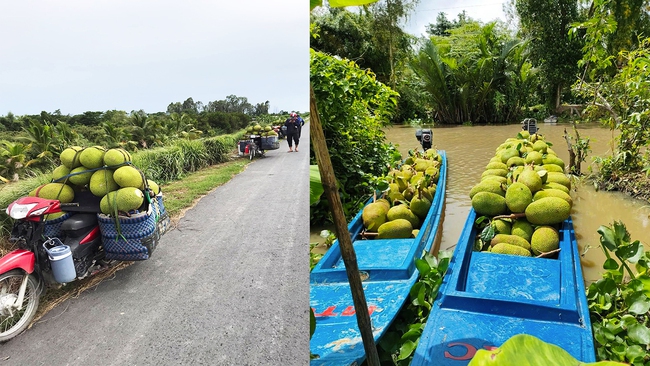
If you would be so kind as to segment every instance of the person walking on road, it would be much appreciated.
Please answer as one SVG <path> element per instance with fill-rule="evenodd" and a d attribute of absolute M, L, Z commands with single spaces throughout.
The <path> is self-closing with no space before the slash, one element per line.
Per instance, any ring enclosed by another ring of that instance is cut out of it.
<path fill-rule="evenodd" d="M 295 143 L 295 152 L 298 152 L 298 148 L 302 125 L 304 122 L 300 117 L 300 120 L 296 113 L 291 113 L 290 117 L 286 120 L 284 125 L 287 127 L 287 140 L 289 148 L 288 152 L 293 152 L 294 150 L 291 144 Z"/>

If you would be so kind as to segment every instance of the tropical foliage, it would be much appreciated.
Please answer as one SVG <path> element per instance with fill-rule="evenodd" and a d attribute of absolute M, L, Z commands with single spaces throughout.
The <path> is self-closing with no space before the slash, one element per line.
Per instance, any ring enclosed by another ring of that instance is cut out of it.
<path fill-rule="evenodd" d="M 574 24 L 571 34 L 575 37 L 581 36 L 584 40 L 583 57 L 578 64 L 584 69 L 574 87 L 574 92 L 589 101 L 590 106 L 587 112 L 592 116 L 599 117 L 610 129 L 619 131 L 616 147 L 610 156 L 598 158 L 599 171 L 598 184 L 604 189 L 615 189 L 620 178 L 631 172 L 638 172 L 650 166 L 647 147 L 650 142 L 650 93 L 646 85 L 650 74 L 650 39 L 627 40 L 630 30 L 619 30 L 618 23 L 620 2 L 609 0 L 598 0 L 593 3 L 593 16 L 585 22 Z M 629 50 L 621 50 L 616 54 L 612 54 L 610 50 L 618 50 L 623 44 L 636 43 L 636 48 Z"/>
<path fill-rule="evenodd" d="M 339 191 L 346 215 L 350 219 L 362 206 L 372 189 L 368 187 L 368 175 L 381 175 L 385 172 L 395 150 L 393 146 L 384 142 L 384 133 L 382 129 L 386 125 L 396 106 L 397 93 L 378 81 L 372 72 L 360 69 L 354 62 L 333 57 L 318 51 L 311 50 L 310 72 L 312 84 L 334 172 L 339 184 Z M 327 220 L 327 201 L 323 200 L 312 208 L 312 218 L 321 223 Z M 312 165 L 316 160 L 312 151 Z"/>
<path fill-rule="evenodd" d="M 536 82 L 536 73 L 529 60 L 527 49 L 527 44 L 511 37 L 495 23 L 482 26 L 476 22 L 469 22 L 458 28 L 446 30 L 450 36 L 434 37 L 425 41 L 416 58 L 410 65 L 420 78 L 425 89 L 430 97 L 430 107 L 436 111 L 438 121 L 443 124 L 484 123 L 504 123 L 521 118 L 521 109 L 530 101 Z"/>
<path fill-rule="evenodd" d="M 648 270 L 650 263 L 650 253 L 646 252 L 642 243 L 637 240 L 633 241 L 622 222 L 616 222 L 609 226 L 602 226 L 598 229 L 601 247 L 607 259 L 603 265 L 604 272 L 601 279 L 589 286 L 587 294 L 598 359 L 603 360 L 615 360 L 632 363 L 634 365 L 650 365 L 650 274 Z"/>
<path fill-rule="evenodd" d="M 268 115 L 269 101 L 253 105 L 248 102 L 247 98 L 230 95 L 226 99 L 207 103 L 195 102 L 190 97 L 184 103 L 171 103 L 167 112 L 147 113 L 142 110 L 128 112 L 116 110 L 101 112 L 88 111 L 77 115 L 64 115 L 58 110 L 52 113 L 43 111 L 38 115 L 15 116 L 12 112 L 0 117 L 0 181 L 5 182 L 14 181 L 52 170 L 58 164 L 58 158 L 62 150 L 71 145 L 88 146 L 98 145 L 108 148 L 121 147 L 133 152 L 143 150 L 161 148 L 180 141 L 192 141 L 240 131 L 254 120 L 284 120 L 285 115 Z"/>

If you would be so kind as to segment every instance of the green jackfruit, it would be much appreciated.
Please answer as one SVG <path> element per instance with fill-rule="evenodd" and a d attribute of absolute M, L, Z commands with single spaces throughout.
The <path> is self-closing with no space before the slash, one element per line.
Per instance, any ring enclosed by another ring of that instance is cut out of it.
<path fill-rule="evenodd" d="M 49 183 L 40 187 L 40 189 L 37 189 L 35 193 L 38 197 L 53 200 L 58 200 L 62 203 L 68 203 L 73 202 L 74 198 L 74 191 L 72 187 L 66 184 L 60 183 Z"/>
<path fill-rule="evenodd" d="M 507 170 L 508 168 L 509 167 L 505 164 L 499 161 L 498 162 L 494 161 L 496 162 L 489 162 L 485 168 L 486 170 L 493 169 L 498 169 Z"/>
<path fill-rule="evenodd" d="M 542 163 L 543 157 L 541 153 L 537 151 L 533 151 L 529 153 L 528 153 L 525 159 L 525 163 L 527 164 L 531 164 L 532 163 L 537 165 L 541 165 Z"/>
<path fill-rule="evenodd" d="M 397 219 L 403 219 L 408 220 L 411 224 L 412 229 L 417 229 L 420 225 L 420 219 L 411 211 L 407 205 L 402 204 L 392 207 L 387 213 L 387 217 L 389 221 L 393 221 Z"/>
<path fill-rule="evenodd" d="M 538 140 L 534 142 L 533 147 L 534 150 L 540 152 L 541 154 L 545 154 L 547 151 L 548 146 L 545 141 Z"/>
<path fill-rule="evenodd" d="M 414 186 L 408 186 L 402 193 L 403 197 L 404 195 L 405 200 L 410 202 L 414 196 L 415 194 L 415 189 L 412 187 Z"/>
<path fill-rule="evenodd" d="M 522 183 L 528 187 L 533 194 L 542 188 L 542 180 L 540 176 L 530 167 L 526 167 L 517 178 L 517 182 Z"/>
<path fill-rule="evenodd" d="M 390 209 L 391 205 L 387 198 L 381 198 L 374 201 L 376 202 L 384 204 L 386 208 L 386 212 Z"/>
<path fill-rule="evenodd" d="M 365 228 L 370 231 L 376 232 L 379 227 L 387 221 L 387 215 L 388 209 L 384 203 L 380 202 L 374 202 L 369 204 L 363 209 L 362 214 L 362 220 Z"/>
<path fill-rule="evenodd" d="M 132 161 L 132 158 L 129 152 L 123 149 L 119 148 L 115 148 L 113 149 L 109 149 L 104 155 L 104 164 L 110 167 L 111 166 L 119 165 L 128 162 Z"/>
<path fill-rule="evenodd" d="M 525 164 L 525 160 L 522 158 L 518 156 L 514 156 L 516 157 L 511 157 L 506 163 L 507 167 L 520 166 L 526 165 Z"/>
<path fill-rule="evenodd" d="M 532 251 L 536 255 L 554 250 L 559 248 L 559 232 L 552 227 L 548 226 L 541 226 L 536 228 L 532 235 L 531 244 Z"/>
<path fill-rule="evenodd" d="M 116 190 L 120 188 L 113 178 L 113 172 L 107 169 L 103 169 L 94 172 L 91 177 L 89 184 L 89 188 L 92 193 L 97 197 L 101 197 L 105 196 L 108 192 Z"/>
<path fill-rule="evenodd" d="M 494 193 L 488 192 L 477 192 L 472 198 L 472 206 L 476 212 L 480 215 L 493 216 L 503 214 L 507 212 L 506 199 L 502 196 Z"/>
<path fill-rule="evenodd" d="M 516 235 L 500 234 L 496 234 L 489 244 L 493 247 L 500 243 L 505 243 L 518 246 L 530 251 L 531 244 L 527 241 L 521 237 Z"/>
<path fill-rule="evenodd" d="M 511 234 L 511 224 L 509 221 L 502 219 L 499 219 L 491 221 L 491 224 L 497 234 Z"/>
<path fill-rule="evenodd" d="M 543 159 L 543 164 L 548 165 L 556 165 L 560 167 L 562 172 L 563 172 L 565 168 L 565 164 L 563 160 L 555 155 L 549 154 Z"/>
<path fill-rule="evenodd" d="M 544 189 L 537 192 L 535 194 L 533 198 L 534 200 L 538 200 L 545 197 L 557 197 L 561 198 L 565 200 L 572 206 L 573 202 L 571 196 L 567 193 L 561 190 L 549 188 L 550 189 Z"/>
<path fill-rule="evenodd" d="M 113 191 L 111 192 L 110 192 L 106 195 L 100 200 L 100 209 L 103 214 L 109 215 L 113 214 L 114 211 L 117 207 L 116 199 L 116 195 L 117 191 Z"/>
<path fill-rule="evenodd" d="M 530 251 L 523 248 L 519 246 L 505 243 L 499 243 L 494 246 L 489 250 L 493 253 L 506 254 L 531 257 Z"/>
<path fill-rule="evenodd" d="M 61 163 L 71 170 L 82 165 L 79 159 L 80 154 L 83 148 L 79 146 L 73 146 L 63 150 L 60 155 Z"/>
<path fill-rule="evenodd" d="M 117 208 L 119 211 L 128 212 L 134 210 L 138 208 L 143 204 L 144 200 L 144 196 L 143 192 L 139 189 L 134 187 L 125 187 L 115 191 L 116 193 Z"/>
<path fill-rule="evenodd" d="M 516 235 L 524 239 L 529 242 L 530 242 L 534 228 L 527 220 L 523 218 L 518 218 L 512 225 L 511 234 Z"/>
<path fill-rule="evenodd" d="M 520 153 L 516 148 L 512 147 L 513 148 L 508 148 L 502 152 L 501 152 L 500 156 L 501 160 L 502 163 L 506 164 L 509 159 L 516 156 L 519 156 Z"/>
<path fill-rule="evenodd" d="M 99 146 L 92 146 L 84 149 L 80 154 L 79 159 L 82 165 L 89 169 L 95 169 L 103 166 L 104 159 L 104 155 L 106 151 L 103 147 Z"/>
<path fill-rule="evenodd" d="M 543 164 L 542 167 L 549 172 L 553 172 L 564 173 L 564 172 L 563 168 L 557 165 L 553 164 Z"/>
<path fill-rule="evenodd" d="M 377 238 L 381 239 L 410 238 L 413 232 L 413 229 L 410 222 L 405 219 L 398 219 L 391 221 L 387 222 L 379 226 Z"/>
<path fill-rule="evenodd" d="M 485 170 L 482 174 L 481 177 L 486 177 L 484 176 L 492 175 L 506 177 L 508 171 L 503 169 L 487 169 L 489 170 Z"/>
<path fill-rule="evenodd" d="M 549 172 L 548 175 L 547 182 L 553 182 L 558 183 L 563 185 L 569 189 L 571 188 L 571 183 L 569 177 L 567 177 L 567 175 L 563 173 Z"/>
<path fill-rule="evenodd" d="M 122 188 L 129 187 L 142 188 L 144 184 L 143 178 L 139 171 L 134 167 L 129 165 L 125 165 L 115 170 L 113 177 L 116 183 Z"/>
<path fill-rule="evenodd" d="M 567 219 L 570 215 L 571 207 L 567 201 L 561 198 L 555 197 L 545 197 L 533 202 L 525 209 L 526 218 L 532 225 L 550 225 L 560 223 Z"/>
<path fill-rule="evenodd" d="M 561 184 L 554 182 L 548 182 L 547 180 L 547 183 L 543 185 L 543 189 L 555 189 L 560 190 L 568 194 L 570 193 L 570 190 L 565 186 Z"/>
<path fill-rule="evenodd" d="M 61 165 L 54 169 L 52 173 L 52 180 L 56 181 L 62 178 L 70 173 L 70 169 L 64 165 Z M 62 180 L 61 183 L 65 183 Z"/>
<path fill-rule="evenodd" d="M 147 179 L 147 184 L 149 188 L 153 191 L 154 195 L 158 195 L 160 193 L 160 189 L 157 183 L 151 180 Z"/>
<path fill-rule="evenodd" d="M 501 183 L 496 180 L 489 179 L 491 180 L 484 180 L 477 184 L 471 189 L 469 195 L 472 199 L 476 193 L 481 192 L 489 192 L 493 193 L 498 194 L 505 197 L 505 192 L 503 188 Z"/>
<path fill-rule="evenodd" d="M 431 201 L 424 197 L 421 198 L 416 195 L 410 202 L 410 209 L 419 219 L 423 221 L 426 217 L 428 213 L 431 206 Z"/>
<path fill-rule="evenodd" d="M 512 213 L 520 213 L 524 212 L 526 208 L 533 200 L 533 196 L 529 188 L 523 183 L 516 182 L 511 185 L 508 188 L 505 195 L 506 204 Z"/>
<path fill-rule="evenodd" d="M 85 166 L 80 166 L 75 168 L 70 171 L 70 177 L 68 178 L 68 182 L 75 185 L 80 186 L 84 186 L 89 183 L 94 171 L 88 170 Z"/>
<path fill-rule="evenodd" d="M 481 182 L 488 180 L 495 180 L 501 184 L 503 183 L 507 183 L 507 178 L 505 177 L 493 175 L 488 175 L 481 178 Z"/>

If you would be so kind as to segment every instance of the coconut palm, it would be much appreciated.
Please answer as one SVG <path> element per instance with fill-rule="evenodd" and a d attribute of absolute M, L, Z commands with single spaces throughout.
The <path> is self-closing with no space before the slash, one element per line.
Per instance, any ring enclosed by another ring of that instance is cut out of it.
<path fill-rule="evenodd" d="M 18 181 L 21 175 L 25 173 L 27 168 L 31 165 L 38 162 L 38 159 L 32 159 L 27 161 L 28 157 L 28 153 L 32 147 L 31 143 L 26 145 L 19 142 L 15 142 L 3 141 L 3 145 L 0 149 L 0 180 L 5 182 L 14 181 Z"/>

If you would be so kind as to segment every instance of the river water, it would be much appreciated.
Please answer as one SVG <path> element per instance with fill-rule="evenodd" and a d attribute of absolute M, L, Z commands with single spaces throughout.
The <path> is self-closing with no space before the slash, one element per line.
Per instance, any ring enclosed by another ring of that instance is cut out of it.
<path fill-rule="evenodd" d="M 494 156 L 495 149 L 509 137 L 515 137 L 520 129 L 519 125 L 506 125 L 502 126 L 472 126 L 434 127 L 433 144 L 435 148 L 446 151 L 448 162 L 448 170 L 445 215 L 440 250 L 453 250 L 459 237 L 471 206 L 469 195 L 470 189 L 479 182 L 482 173 L 490 158 Z M 596 191 L 592 186 L 584 182 L 575 182 L 571 193 L 574 203 L 571 214 L 581 253 L 585 252 L 582 258 L 583 272 L 586 284 L 599 279 L 604 259 L 604 255 L 599 247 L 599 235 L 596 231 L 600 225 L 608 225 L 619 219 L 625 224 L 633 240 L 639 239 L 650 250 L 649 239 L 646 234 L 650 225 L 650 202 L 634 199 L 618 192 Z M 604 155 L 611 151 L 614 134 L 608 129 L 595 124 L 582 124 L 577 126 L 581 137 L 590 137 L 592 151 L 581 168 L 583 172 L 587 172 L 595 156 Z M 546 140 L 553 143 L 553 149 L 568 166 L 569 157 L 567 145 L 563 136 L 565 128 L 572 135 L 571 124 L 551 124 L 539 123 L 539 133 L 545 135 Z M 397 126 L 386 129 L 386 139 L 397 146 L 403 156 L 407 156 L 407 150 L 421 148 L 415 137 L 416 127 L 406 126 Z M 321 228 L 313 227 L 311 238 L 312 242 L 319 239 L 317 235 Z"/>

